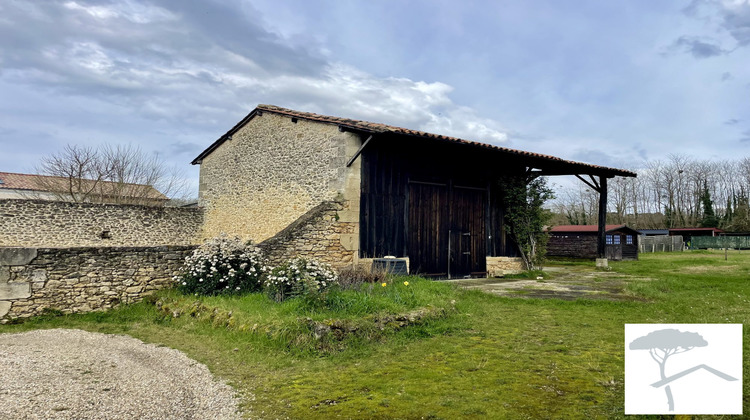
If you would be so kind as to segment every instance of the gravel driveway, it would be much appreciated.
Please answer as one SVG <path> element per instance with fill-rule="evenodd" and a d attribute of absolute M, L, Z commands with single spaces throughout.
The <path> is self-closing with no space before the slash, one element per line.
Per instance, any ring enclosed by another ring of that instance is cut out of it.
<path fill-rule="evenodd" d="M 0 334 L 0 418 L 6 419 L 240 419 L 233 389 L 214 379 L 208 369 L 177 350 L 144 343 L 132 337 L 87 332 L 79 330 L 56 329 L 52 330 L 38 330 L 15 334 Z"/>

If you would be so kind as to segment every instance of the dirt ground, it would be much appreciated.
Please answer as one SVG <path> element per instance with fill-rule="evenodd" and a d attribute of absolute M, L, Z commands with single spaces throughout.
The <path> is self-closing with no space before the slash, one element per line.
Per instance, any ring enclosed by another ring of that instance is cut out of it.
<path fill-rule="evenodd" d="M 544 269 L 547 278 L 538 280 L 505 278 L 464 279 L 451 281 L 468 289 L 477 289 L 502 296 L 526 298 L 554 298 L 566 300 L 575 300 L 580 298 L 619 301 L 643 300 L 630 294 L 625 289 L 626 281 L 646 281 L 650 279 L 631 276 L 611 271 L 598 270 L 592 267 L 580 266 L 551 266 Z"/>

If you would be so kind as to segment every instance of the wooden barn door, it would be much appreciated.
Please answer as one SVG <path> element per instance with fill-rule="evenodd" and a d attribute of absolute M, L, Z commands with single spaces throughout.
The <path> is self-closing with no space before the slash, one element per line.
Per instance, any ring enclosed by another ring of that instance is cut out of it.
<path fill-rule="evenodd" d="M 447 277 L 448 257 L 448 239 L 449 223 L 448 188 L 446 184 L 410 182 L 409 187 L 408 253 L 410 262 L 410 272 L 435 277 Z"/>
<path fill-rule="evenodd" d="M 486 274 L 486 190 L 477 188 L 456 187 L 446 184 L 410 181 L 409 186 L 409 196 L 408 251 L 411 272 L 433 277 L 444 277 L 459 278 Z"/>
<path fill-rule="evenodd" d="M 452 278 L 458 278 L 470 276 L 482 276 L 486 274 L 485 209 L 485 201 L 486 191 L 482 189 L 456 186 L 452 190 L 452 197 L 450 209 L 450 273 Z"/>

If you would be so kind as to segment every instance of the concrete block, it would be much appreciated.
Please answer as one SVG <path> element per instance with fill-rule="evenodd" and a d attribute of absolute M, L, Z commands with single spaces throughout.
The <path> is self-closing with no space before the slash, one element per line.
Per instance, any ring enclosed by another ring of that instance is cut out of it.
<path fill-rule="evenodd" d="M 599 268 L 607 268 L 608 266 L 608 262 L 607 258 L 597 258 L 596 261 L 596 267 Z"/>
<path fill-rule="evenodd" d="M 349 251 L 358 251 L 359 247 L 359 238 L 357 234 L 340 234 L 340 242 L 343 248 Z"/>
<path fill-rule="evenodd" d="M 47 281 L 47 271 L 44 269 L 34 269 L 32 273 L 31 280 L 32 282 L 39 283 L 39 282 L 43 283 Z"/>
<path fill-rule="evenodd" d="M 359 214 L 359 212 L 351 211 L 342 211 L 338 212 L 339 219 L 338 220 L 339 222 L 358 223 L 360 219 Z"/>
<path fill-rule="evenodd" d="M 9 311 L 11 307 L 12 303 L 13 302 L 4 301 L 0 301 L 0 318 L 4 317 Z"/>
<path fill-rule="evenodd" d="M 0 266 L 0 283 L 5 283 L 9 282 L 10 278 L 10 269 L 11 268 L 7 267 Z"/>
<path fill-rule="evenodd" d="M 0 283 L 0 300 L 10 300 L 23 299 L 27 298 L 31 296 L 31 283 Z"/>
<path fill-rule="evenodd" d="M 37 248 L 0 248 L 0 266 L 16 266 L 25 265 L 32 261 L 37 255 Z"/>

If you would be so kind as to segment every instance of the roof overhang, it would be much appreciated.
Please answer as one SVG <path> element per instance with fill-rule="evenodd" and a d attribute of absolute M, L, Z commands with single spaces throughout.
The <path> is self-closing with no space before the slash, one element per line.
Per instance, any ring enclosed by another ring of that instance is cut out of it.
<path fill-rule="evenodd" d="M 292 110 L 269 105 L 259 105 L 239 122 L 196 157 L 191 164 L 200 164 L 204 158 L 210 154 L 225 142 L 231 139 L 233 135 L 254 118 L 267 112 L 285 116 L 336 125 L 343 131 L 349 131 L 368 135 L 387 134 L 426 139 L 433 141 L 444 142 L 491 152 L 522 159 L 523 165 L 527 166 L 530 174 L 542 176 L 577 175 L 587 175 L 611 178 L 616 176 L 629 177 L 637 177 L 636 173 L 628 170 L 613 168 L 566 160 L 558 157 L 507 148 L 499 146 L 415 130 L 407 129 L 383 124 L 322 115 Z"/>

